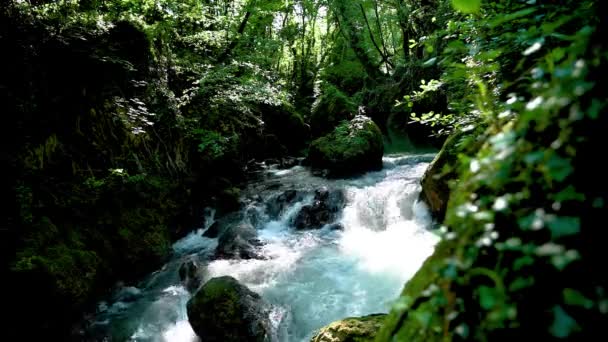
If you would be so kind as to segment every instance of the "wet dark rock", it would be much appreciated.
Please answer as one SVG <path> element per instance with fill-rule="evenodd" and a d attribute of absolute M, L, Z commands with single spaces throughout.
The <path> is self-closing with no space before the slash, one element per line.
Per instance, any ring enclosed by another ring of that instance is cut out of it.
<path fill-rule="evenodd" d="M 281 158 L 280 167 L 283 168 L 291 168 L 295 166 L 299 165 L 300 161 L 296 158 L 290 157 L 286 157 L 282 159 Z"/>
<path fill-rule="evenodd" d="M 344 193 L 340 190 L 336 189 L 330 190 L 324 187 L 315 191 L 315 196 L 312 204 L 303 206 L 294 219 L 294 226 L 298 229 L 318 229 L 327 224 L 334 222 L 339 216 L 340 212 L 344 207 L 346 203 Z"/>
<path fill-rule="evenodd" d="M 249 207 L 246 211 L 245 215 L 247 219 L 251 225 L 257 228 L 260 225 L 261 221 L 261 215 L 257 208 L 253 207 Z"/>
<path fill-rule="evenodd" d="M 211 238 L 217 238 L 220 232 L 220 225 L 219 221 L 215 221 L 207 230 L 205 230 L 202 235 L 204 237 Z"/>
<path fill-rule="evenodd" d="M 220 236 L 218 241 L 218 245 L 215 252 L 215 257 L 219 259 L 263 259 L 263 258 L 258 249 L 264 244 L 258 239 L 256 230 L 252 225 L 245 223 L 239 223 L 227 228 Z"/>
<path fill-rule="evenodd" d="M 334 223 L 330 225 L 327 227 L 331 230 L 339 230 L 341 231 L 345 229 L 343 225 L 340 223 Z"/>
<path fill-rule="evenodd" d="M 202 269 L 200 265 L 194 260 L 188 260 L 183 263 L 180 267 L 178 271 L 179 276 L 180 280 L 189 291 L 193 291 L 197 289 L 200 285 L 202 281 Z"/>
<path fill-rule="evenodd" d="M 293 204 L 304 199 L 305 193 L 295 190 L 287 190 L 282 193 L 269 200 L 266 205 L 266 211 L 270 218 L 277 218 L 288 206 Z"/>
<path fill-rule="evenodd" d="M 205 283 L 187 304 L 188 319 L 195 333 L 205 339 L 205 341 L 237 342 L 244 341 L 261 342 L 270 340 L 270 322 L 268 316 L 268 307 L 261 297 L 231 277 L 224 277 L 214 278 Z"/>
<path fill-rule="evenodd" d="M 278 182 L 273 182 L 266 185 L 266 187 L 267 190 L 275 190 L 280 188 L 281 186 L 282 185 Z"/>
<path fill-rule="evenodd" d="M 242 221 L 244 217 L 241 212 L 231 212 L 231 213 L 218 217 L 214 223 L 206 230 L 202 234 L 203 237 L 212 238 L 216 238 L 219 236 L 230 227 Z"/>
<path fill-rule="evenodd" d="M 131 302 L 136 300 L 140 298 L 141 296 L 141 290 L 136 287 L 130 286 L 120 286 L 120 289 L 116 291 L 112 299 L 115 302 Z"/>
<path fill-rule="evenodd" d="M 251 172 L 253 172 L 262 171 L 265 167 L 264 163 L 256 161 L 257 160 L 252 160 L 248 162 L 245 167 L 246 171 Z"/>
<path fill-rule="evenodd" d="M 280 163 L 281 162 L 277 159 L 273 158 L 268 158 L 270 159 L 266 159 L 264 162 L 267 166 L 274 165 L 279 165 Z"/>

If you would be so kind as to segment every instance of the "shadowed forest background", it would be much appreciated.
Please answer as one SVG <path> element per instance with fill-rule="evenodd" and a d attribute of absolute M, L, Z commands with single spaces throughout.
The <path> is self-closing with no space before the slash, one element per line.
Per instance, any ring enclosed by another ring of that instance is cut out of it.
<path fill-rule="evenodd" d="M 433 254 L 404 288 L 393 308 L 362 340 L 391 341 L 512 340 L 520 337 L 543 340 L 591 340 L 604 335 L 608 306 L 604 220 L 608 198 L 606 177 L 601 167 L 606 127 L 606 84 L 602 65 L 607 59 L 605 22 L 598 1 L 440 0 L 130 0 L 32 1 L 10 1 L 0 7 L 0 109 L 3 114 L 2 181 L 6 215 L 0 232 L 1 276 L 9 290 L 7 329 L 23 334 L 20 339 L 81 340 L 82 317 L 120 281 L 132 284 L 163 265 L 172 254 L 172 243 L 202 225 L 206 207 L 213 207 L 220 218 L 242 208 L 241 193 L 259 162 L 289 167 L 299 163 L 328 179 L 350 178 L 382 168 L 382 154 L 439 151 L 422 180 L 422 195 L 434 217 L 433 231 L 442 237 Z"/>

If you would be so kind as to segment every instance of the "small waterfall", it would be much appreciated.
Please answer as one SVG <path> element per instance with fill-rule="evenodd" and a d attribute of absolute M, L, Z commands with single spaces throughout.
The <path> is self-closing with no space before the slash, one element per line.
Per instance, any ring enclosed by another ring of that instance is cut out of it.
<path fill-rule="evenodd" d="M 106 340 L 193 342 L 198 340 L 187 321 L 186 304 L 191 295 L 179 281 L 178 270 L 185 260 L 195 260 L 204 266 L 204 281 L 216 276 L 231 275 L 260 295 L 273 306 L 270 315 L 276 341 L 306 341 L 321 327 L 340 318 L 388 311 L 405 283 L 432 252 L 438 238 L 428 230 L 431 220 L 425 205 L 417 200 L 420 190 L 419 179 L 434 155 L 400 155 L 384 157 L 384 170 L 368 173 L 353 179 L 329 180 L 313 176 L 308 169 L 298 166 L 288 169 L 266 169 L 262 179 L 251 184 L 243 192 L 244 210 L 237 218 L 254 226 L 263 245 L 258 249 L 264 259 L 236 260 L 214 260 L 213 255 L 218 242 L 216 238 L 206 238 L 201 235 L 213 223 L 213 213 L 209 212 L 208 224 L 174 244 L 174 258 L 160 270 L 152 274 L 140 284 L 131 300 L 102 303 L 93 325 L 93 335 Z M 296 230 L 293 221 L 302 208 L 313 203 L 315 191 L 324 187 L 343 191 L 346 205 L 336 219 L 342 230 L 329 225 L 313 230 Z M 282 195 L 283 201 L 277 204 L 277 198 Z"/>

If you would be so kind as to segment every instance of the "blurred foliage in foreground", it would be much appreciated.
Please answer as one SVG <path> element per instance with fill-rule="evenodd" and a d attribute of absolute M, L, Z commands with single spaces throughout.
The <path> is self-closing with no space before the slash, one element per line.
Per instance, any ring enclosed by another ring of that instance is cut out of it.
<path fill-rule="evenodd" d="M 378 336 L 377 341 L 479 340 L 500 341 L 521 338 L 533 340 L 593 340 L 605 335 L 608 314 L 607 279 L 604 270 L 606 231 L 602 227 L 606 215 L 607 181 L 599 161 L 605 141 L 607 86 L 601 74 L 608 57 L 605 44 L 606 31 L 599 19 L 599 5 L 593 1 L 507 1 L 485 2 L 454 0 L 455 7 L 474 13 L 449 21 L 446 32 L 454 39 L 446 45 L 444 82 L 466 94 L 461 105 L 469 111 L 453 119 L 467 123 L 460 128 L 466 131 L 470 122 L 487 124 L 489 128 L 480 136 L 461 139 L 459 148 L 465 152 L 467 144 L 482 142 L 480 149 L 461 155 L 450 164 L 457 165 L 458 180 L 453 182 L 447 213 L 442 230 L 444 239 L 414 278 L 408 283 Z"/>

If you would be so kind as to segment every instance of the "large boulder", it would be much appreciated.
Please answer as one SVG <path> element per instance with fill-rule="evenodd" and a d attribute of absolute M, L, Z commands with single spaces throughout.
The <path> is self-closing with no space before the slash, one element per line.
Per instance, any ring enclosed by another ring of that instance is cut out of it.
<path fill-rule="evenodd" d="M 459 166 L 458 154 L 465 152 L 463 146 L 470 150 L 479 148 L 479 138 L 485 129 L 485 126 L 480 126 L 474 129 L 456 132 L 447 139 L 439 153 L 435 157 L 425 172 L 421 180 L 422 190 L 420 198 L 426 202 L 431 212 L 436 219 L 441 222 L 444 218 L 450 194 L 450 183 L 456 179 Z M 464 139 L 474 139 L 474 143 L 465 143 Z"/>
<path fill-rule="evenodd" d="M 327 224 L 334 222 L 338 218 L 340 211 L 345 207 L 345 197 L 343 191 L 336 189 L 330 190 L 324 187 L 315 191 L 315 196 L 312 204 L 303 206 L 294 219 L 294 226 L 298 229 L 317 229 L 322 227 Z"/>
<path fill-rule="evenodd" d="M 188 319 L 195 333 L 200 336 L 206 341 L 236 342 L 245 341 L 259 342 L 268 341 L 270 336 L 270 324 L 267 306 L 258 294 L 253 292 L 233 278 L 228 276 L 213 278 L 203 285 L 195 295 L 188 301 L 187 306 Z"/>
<path fill-rule="evenodd" d="M 456 147 L 456 143 L 459 135 L 452 135 L 446 142 L 443 147 L 431 163 L 425 172 L 421 180 L 422 190 L 420 195 L 421 199 L 425 201 L 434 217 L 440 221 L 444 218 L 450 193 L 449 188 L 449 181 L 455 179 L 457 174 L 455 166 L 458 152 Z"/>
<path fill-rule="evenodd" d="M 359 115 L 349 122 L 343 122 L 330 134 L 313 141 L 309 150 L 309 159 L 310 163 L 313 168 L 328 170 L 330 175 L 335 176 L 347 176 L 367 171 L 380 169 L 382 165 L 383 145 L 383 137 L 381 132 L 377 125 L 369 118 L 365 116 Z"/>
<path fill-rule="evenodd" d="M 330 133 L 343 121 L 347 121 L 352 119 L 358 111 L 358 106 L 357 101 L 346 92 L 341 90 L 330 83 L 324 82 L 321 86 L 321 94 L 315 100 L 312 106 L 310 118 L 311 134 L 314 139 Z M 339 79 L 340 82 L 345 79 L 343 74 Z"/>
<path fill-rule="evenodd" d="M 244 217 L 242 213 L 237 211 L 238 212 L 232 212 L 228 214 L 224 215 L 220 217 L 215 221 L 203 232 L 202 236 L 209 238 L 217 238 L 223 233 L 231 227 L 238 224 L 239 222 L 243 221 Z"/>
<path fill-rule="evenodd" d="M 374 314 L 362 317 L 354 317 L 334 322 L 322 328 L 311 340 L 311 342 L 362 342 L 373 341 L 382 324 L 382 323 L 387 314 Z"/>
<path fill-rule="evenodd" d="M 247 223 L 239 223 L 227 228 L 220 236 L 218 240 L 218 244 L 215 251 L 215 257 L 219 259 L 262 259 L 263 257 L 260 253 L 258 248 L 262 246 L 262 242 L 258 238 L 256 229 L 251 225 Z"/>

